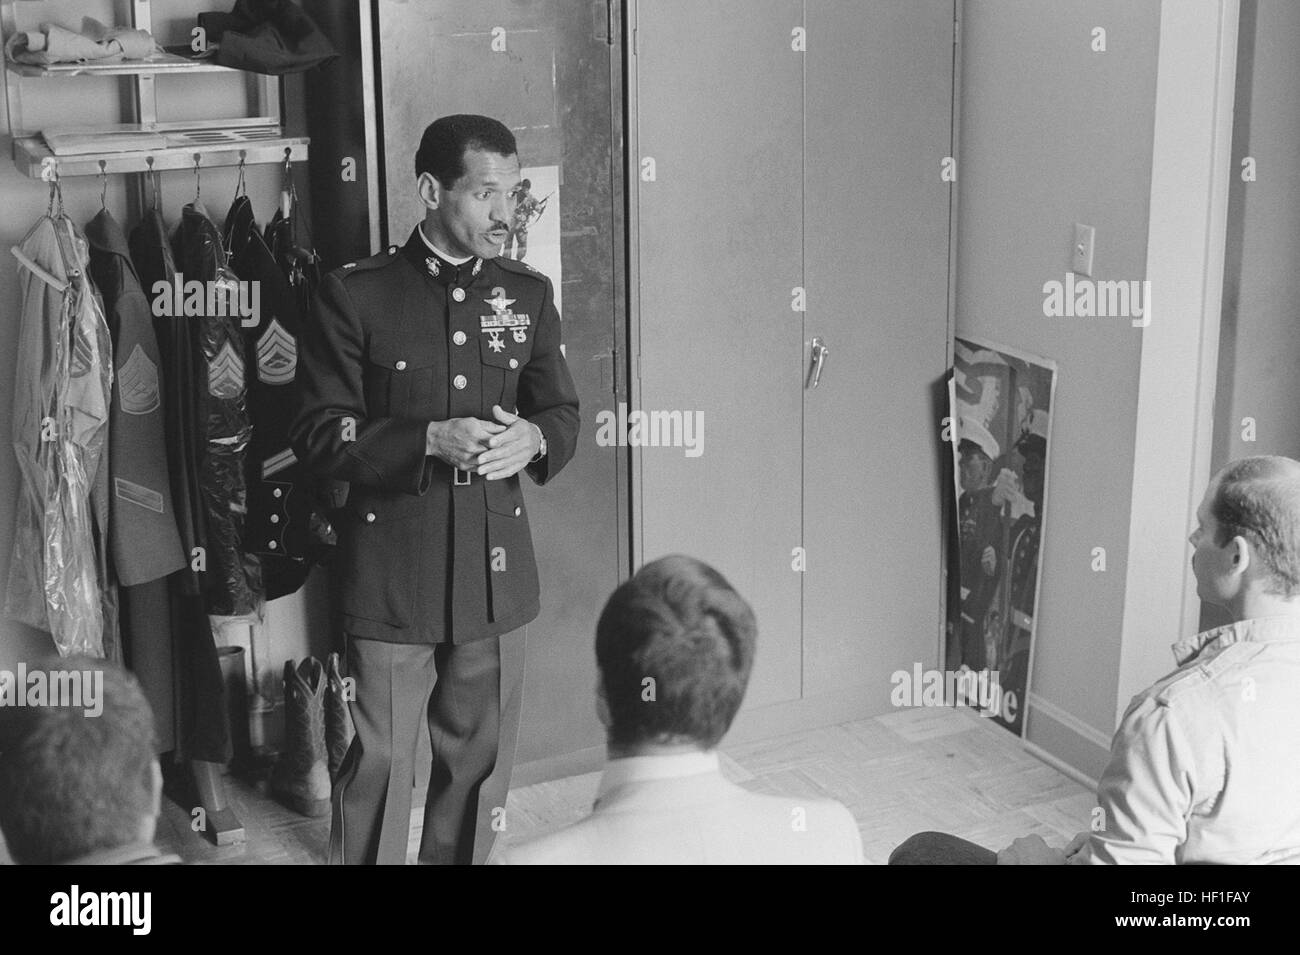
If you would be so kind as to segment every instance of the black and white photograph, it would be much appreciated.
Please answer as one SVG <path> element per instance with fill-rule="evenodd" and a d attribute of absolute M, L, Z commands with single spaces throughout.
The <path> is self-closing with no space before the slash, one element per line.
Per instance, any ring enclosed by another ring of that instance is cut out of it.
<path fill-rule="evenodd" d="M 1300 63 L 1300 4 L 1289 0 L 0 0 L 5 122 L 0 172 L 0 829 L 0 866 L 76 866 L 30 883 L 32 924 L 170 937 L 186 878 L 92 879 L 81 866 L 208 867 L 435 865 L 1223 866 L 1300 864 Z M 1179 868 L 1190 877 L 1017 878 L 998 893 L 1026 916 L 1101 931 L 1249 928 L 1273 896 L 1233 870 Z M 250 887 L 278 912 L 332 890 L 324 873 Z M 869 884 L 931 912 L 942 882 L 922 894 L 874 877 Z"/>

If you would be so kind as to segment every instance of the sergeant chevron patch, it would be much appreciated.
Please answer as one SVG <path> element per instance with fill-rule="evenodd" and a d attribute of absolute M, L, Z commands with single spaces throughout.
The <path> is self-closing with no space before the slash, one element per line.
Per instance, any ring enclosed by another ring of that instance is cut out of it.
<path fill-rule="evenodd" d="M 146 354 L 140 345 L 136 344 L 127 359 L 118 370 L 119 402 L 122 411 L 127 414 L 142 415 L 151 413 L 160 407 L 159 377 L 156 365 Z"/>
<path fill-rule="evenodd" d="M 272 319 L 257 343 L 258 378 L 264 383 L 270 385 L 283 385 L 291 383 L 294 379 L 296 367 L 296 342 L 292 335 L 276 320 Z"/>
<path fill-rule="evenodd" d="M 227 341 L 209 366 L 208 373 L 208 393 L 214 397 L 225 399 L 237 398 L 244 391 L 244 362 L 230 341 Z"/>

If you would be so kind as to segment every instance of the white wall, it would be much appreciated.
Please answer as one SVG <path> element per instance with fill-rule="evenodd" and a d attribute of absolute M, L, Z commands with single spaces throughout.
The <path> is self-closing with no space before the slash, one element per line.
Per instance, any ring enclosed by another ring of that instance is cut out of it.
<path fill-rule="evenodd" d="M 1144 279 L 1160 9 L 1156 0 L 969 0 L 964 4 L 959 226 L 956 302 L 957 331 L 1054 359 L 1059 367 L 1054 418 L 1028 739 L 1091 776 L 1100 774 L 1113 725 L 1125 583 L 1141 332 L 1123 318 L 1044 318 L 1042 284 L 1066 278 L 1074 222 L 1096 227 L 1095 280 Z M 1106 548 L 1106 572 L 1091 571 L 1093 547 Z M 1107 52 L 1091 50 L 1093 28 L 1105 28 Z"/>

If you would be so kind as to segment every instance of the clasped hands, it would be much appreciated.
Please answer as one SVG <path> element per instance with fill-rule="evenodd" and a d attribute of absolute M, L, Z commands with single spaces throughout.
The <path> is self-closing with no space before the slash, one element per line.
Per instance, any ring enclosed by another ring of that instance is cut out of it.
<path fill-rule="evenodd" d="M 456 468 L 478 474 L 488 480 L 499 480 L 507 478 L 522 470 L 540 450 L 540 428 L 494 404 L 492 411 L 496 421 L 486 421 L 472 417 L 456 418 L 429 423 L 426 436 L 426 452 Z"/>

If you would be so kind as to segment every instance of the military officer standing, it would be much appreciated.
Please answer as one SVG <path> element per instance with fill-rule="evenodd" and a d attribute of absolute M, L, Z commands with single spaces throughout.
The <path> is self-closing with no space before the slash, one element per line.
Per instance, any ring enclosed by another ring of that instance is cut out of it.
<path fill-rule="evenodd" d="M 357 733 L 334 788 L 330 862 L 401 864 L 405 859 L 417 737 L 427 723 L 433 756 L 419 856 L 421 863 L 482 863 L 504 809 L 517 734 L 523 667 L 523 635 L 507 636 L 539 613 L 538 577 L 518 474 L 523 469 L 540 485 L 554 477 L 574 453 L 579 420 L 577 394 L 561 350 L 560 320 L 548 278 L 499 254 L 512 221 L 521 176 L 515 138 L 503 124 L 483 116 L 458 115 L 439 118 L 426 129 L 415 158 L 416 186 L 426 214 L 405 245 L 335 271 L 324 280 L 300 348 L 297 412 L 291 430 L 295 452 L 319 475 L 351 484 L 338 527 L 341 571 L 339 586 L 349 674 L 357 682 L 352 711 Z"/>

